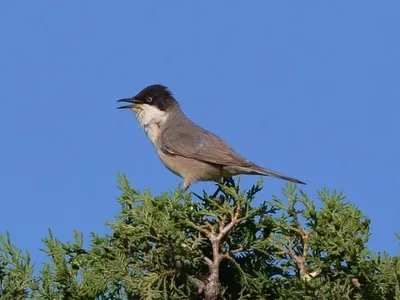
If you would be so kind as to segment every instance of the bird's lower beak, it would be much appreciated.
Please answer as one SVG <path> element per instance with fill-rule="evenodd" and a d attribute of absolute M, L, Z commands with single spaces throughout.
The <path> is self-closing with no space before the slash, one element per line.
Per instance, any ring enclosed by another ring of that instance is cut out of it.
<path fill-rule="evenodd" d="M 130 109 L 134 107 L 138 102 L 138 101 L 133 98 L 123 98 L 125 99 L 121 99 L 116 102 L 124 102 L 131 103 L 131 104 L 118 107 L 117 109 Z"/>

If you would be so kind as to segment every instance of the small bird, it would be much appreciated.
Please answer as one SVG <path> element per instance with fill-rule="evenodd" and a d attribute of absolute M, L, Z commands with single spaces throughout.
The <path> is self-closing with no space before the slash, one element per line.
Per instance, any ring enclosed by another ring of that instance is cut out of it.
<path fill-rule="evenodd" d="M 139 123 L 151 141 L 164 165 L 173 173 L 183 178 L 183 190 L 187 190 L 192 183 L 199 181 L 218 181 L 224 178 L 232 178 L 232 176 L 244 174 L 249 175 L 257 175 L 277 177 L 295 183 L 306 184 L 299 180 L 268 169 L 263 168 L 244 158 L 237 153 L 225 142 L 221 138 L 197 125 L 187 118 L 180 108 L 179 104 L 171 92 L 165 85 L 155 84 L 146 87 L 134 97 L 121 99 L 116 102 L 125 102 L 130 104 L 118 107 L 118 109 L 129 109 L 133 111 Z"/>

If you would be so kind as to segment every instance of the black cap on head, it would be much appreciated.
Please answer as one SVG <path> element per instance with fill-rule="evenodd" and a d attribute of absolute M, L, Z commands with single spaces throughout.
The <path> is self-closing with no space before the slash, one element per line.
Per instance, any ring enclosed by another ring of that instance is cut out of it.
<path fill-rule="evenodd" d="M 141 103 L 150 105 L 154 106 L 163 111 L 167 110 L 171 105 L 176 105 L 177 103 L 173 96 L 171 92 L 165 85 L 158 84 L 148 86 L 135 96 L 133 98 L 135 101 L 135 103 Z"/>
<path fill-rule="evenodd" d="M 179 106 L 177 101 L 173 96 L 171 92 L 165 85 L 157 84 L 148 86 L 135 96 L 131 98 L 126 98 L 118 100 L 117 102 L 127 102 L 132 104 L 119 107 L 117 108 L 121 109 L 132 108 L 137 104 L 147 104 L 158 108 L 159 110 L 164 111 L 173 106 Z"/>

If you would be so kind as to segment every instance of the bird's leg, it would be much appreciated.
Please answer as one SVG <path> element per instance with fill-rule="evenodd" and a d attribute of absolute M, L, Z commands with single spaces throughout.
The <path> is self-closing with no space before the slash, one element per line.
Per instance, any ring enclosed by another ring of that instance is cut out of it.
<path fill-rule="evenodd" d="M 191 181 L 187 180 L 184 180 L 183 185 L 181 185 L 181 188 L 184 194 L 186 191 L 187 191 L 191 184 Z"/>
<path fill-rule="evenodd" d="M 234 187 L 235 185 L 235 183 L 232 177 L 224 177 L 223 180 L 224 184 L 228 186 L 229 187 Z"/>

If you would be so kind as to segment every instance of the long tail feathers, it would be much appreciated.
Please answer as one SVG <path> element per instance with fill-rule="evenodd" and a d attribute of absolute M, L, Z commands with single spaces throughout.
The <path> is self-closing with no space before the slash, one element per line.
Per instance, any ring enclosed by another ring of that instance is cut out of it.
<path fill-rule="evenodd" d="M 267 169 L 254 165 L 251 169 L 255 172 L 253 174 L 268 176 L 270 176 L 278 178 L 295 183 L 306 185 L 306 183 L 299 180 L 295 178 L 289 177 L 283 174 Z"/>

